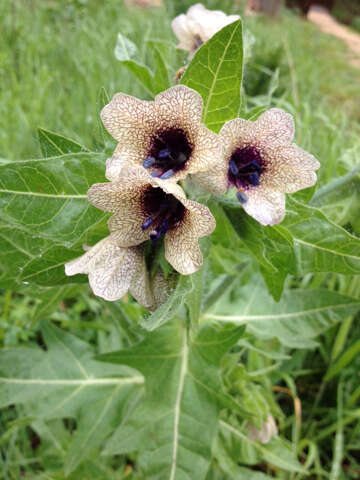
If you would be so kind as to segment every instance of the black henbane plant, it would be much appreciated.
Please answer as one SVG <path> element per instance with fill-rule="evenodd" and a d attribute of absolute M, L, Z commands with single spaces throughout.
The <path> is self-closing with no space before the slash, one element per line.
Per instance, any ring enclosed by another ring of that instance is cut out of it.
<path fill-rule="evenodd" d="M 313 337 L 359 309 L 359 302 L 326 288 L 306 290 L 291 287 L 285 279 L 315 272 L 360 273 L 360 240 L 326 218 L 320 210 L 301 202 L 312 194 L 287 198 L 285 211 L 285 195 L 315 185 L 318 160 L 292 143 L 294 134 L 293 117 L 278 108 L 245 110 L 241 91 L 243 64 L 242 25 L 240 19 L 223 27 L 196 51 L 178 85 L 171 86 L 163 73 L 166 68 L 161 52 L 152 46 L 155 62 L 154 73 L 136 61 L 137 47 L 120 34 L 116 54 L 153 98 L 145 101 L 120 93 L 104 106 L 101 117 L 106 128 L 118 144 L 110 153 L 92 152 L 73 141 L 44 130 L 39 131 L 43 159 L 0 163 L 1 238 L 0 285 L 33 295 L 39 299 L 33 322 L 45 318 L 60 301 L 85 290 L 83 273 L 88 275 L 93 294 L 108 301 L 96 303 L 97 329 L 109 315 L 116 319 L 114 328 L 101 333 L 101 342 L 85 341 L 46 321 L 39 324 L 43 348 L 7 348 L 0 351 L 0 406 L 23 404 L 24 416 L 41 441 L 53 442 L 58 453 L 57 462 L 49 462 L 57 476 L 84 479 L 90 470 L 95 478 L 165 479 L 268 478 L 265 474 L 251 471 L 251 465 L 269 461 L 273 471 L 307 473 L 313 461 L 301 463 L 285 438 L 283 415 L 276 402 L 266 373 L 269 361 L 288 360 L 285 347 L 313 347 Z M 249 372 L 242 356 L 253 348 L 264 357 L 263 364 Z M 256 350 L 245 333 L 245 325 L 254 336 L 274 340 L 271 350 Z M 176 23 L 185 28 L 187 19 Z"/>

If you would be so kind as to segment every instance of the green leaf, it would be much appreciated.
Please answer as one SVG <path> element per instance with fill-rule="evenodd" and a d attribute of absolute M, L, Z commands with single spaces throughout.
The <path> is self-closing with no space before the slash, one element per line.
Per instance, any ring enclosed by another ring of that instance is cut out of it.
<path fill-rule="evenodd" d="M 50 157 L 63 155 L 69 153 L 75 153 L 83 151 L 83 152 L 88 151 L 86 148 L 74 141 L 58 134 L 49 131 L 41 128 L 38 128 L 39 141 L 42 153 L 45 158 Z"/>
<path fill-rule="evenodd" d="M 121 62 L 136 78 L 143 87 L 152 97 L 156 95 L 157 91 L 153 84 L 154 80 L 152 73 L 148 67 L 140 64 L 132 60 L 125 60 Z"/>
<path fill-rule="evenodd" d="M 136 45 L 131 41 L 120 33 L 118 33 L 116 46 L 115 49 L 114 53 L 116 58 L 120 61 L 129 60 L 133 58 L 136 58 L 138 54 L 138 49 Z"/>
<path fill-rule="evenodd" d="M 221 358 L 238 339 L 243 331 L 230 325 L 203 327 L 194 338 L 189 338 L 186 330 L 179 324 L 169 324 L 149 334 L 139 346 L 130 349 L 103 355 L 100 359 L 111 362 L 127 365 L 140 371 L 146 378 L 146 398 L 133 413 L 130 418 L 119 427 L 106 446 L 105 455 L 138 452 L 138 463 L 144 472 L 145 478 L 172 480 L 186 478 L 189 472 L 196 471 L 197 480 L 204 479 L 211 459 L 211 448 L 217 429 L 217 421 L 220 407 L 217 400 L 218 393 L 222 388 L 219 374 Z"/>
<path fill-rule="evenodd" d="M 98 95 L 97 102 L 97 108 L 99 112 L 98 120 L 99 134 L 99 139 L 97 147 L 97 150 L 101 151 L 104 150 L 110 157 L 115 147 L 115 141 L 108 132 L 102 122 L 100 117 L 100 113 L 103 107 L 109 103 L 110 101 L 109 95 L 104 87 L 101 87 Z"/>
<path fill-rule="evenodd" d="M 0 284 L 5 286 L 34 280 L 34 276 L 42 276 L 42 285 L 53 285 L 65 279 L 63 263 L 80 254 L 82 243 L 93 244 L 108 233 L 105 224 L 106 215 L 101 211 L 91 206 L 86 197 L 87 191 L 92 184 L 104 180 L 104 171 L 105 155 L 97 154 L 79 152 L 79 153 L 41 159 L 22 161 L 15 161 L 0 167 Z M 52 279 L 50 283 L 46 281 L 47 273 L 62 268 L 62 275 Z"/>
<path fill-rule="evenodd" d="M 217 33 L 196 52 L 190 64 L 187 68 L 182 78 L 181 83 L 199 92 L 204 100 L 203 120 L 206 126 L 217 133 L 225 122 L 238 116 L 241 103 L 241 89 L 243 73 L 243 51 L 242 22 L 239 20 L 227 26 Z"/>
<path fill-rule="evenodd" d="M 292 238 L 288 231 L 281 224 L 274 227 L 264 227 L 251 217 L 244 212 L 243 208 L 236 203 L 222 201 L 221 204 L 224 211 L 232 226 L 246 250 L 256 259 L 260 266 L 260 270 L 265 280 L 270 292 L 276 300 L 280 299 L 283 289 L 285 279 L 287 275 L 296 273 L 296 260 Z"/>
<path fill-rule="evenodd" d="M 230 275 L 222 275 L 216 283 L 214 288 L 209 291 L 203 300 L 203 310 L 206 311 L 210 309 L 221 297 L 231 290 L 234 285 L 238 280 L 238 276 L 228 274 Z"/>
<path fill-rule="evenodd" d="M 73 285 L 69 286 L 65 286 L 44 288 L 40 295 L 41 301 L 36 307 L 31 319 L 31 324 L 32 326 L 39 321 L 46 318 L 54 311 L 58 308 L 60 301 L 66 298 L 73 297 L 80 293 L 83 288 L 82 286 L 76 286 Z"/>
<path fill-rule="evenodd" d="M 353 359 L 357 356 L 360 351 L 360 340 L 358 340 L 347 349 L 339 358 L 333 365 L 331 365 L 325 376 L 324 381 L 328 381 L 338 374 L 343 371 L 343 369 L 351 363 Z"/>
<path fill-rule="evenodd" d="M 169 88 L 170 85 L 168 73 L 168 69 L 161 53 L 154 42 L 149 42 L 149 47 L 152 53 L 154 64 L 154 73 L 145 65 L 140 64 L 135 60 L 139 54 L 137 46 L 132 42 L 121 34 L 119 32 L 115 49 L 115 57 L 133 74 L 150 96 L 154 96 L 158 93 Z"/>
<path fill-rule="evenodd" d="M 155 44 L 149 41 L 149 46 L 151 50 L 154 62 L 154 71 L 155 71 L 153 80 L 154 86 L 155 91 L 158 93 L 167 89 L 171 86 L 170 84 L 169 77 L 168 68 L 165 63 L 164 59 L 161 53 Z"/>
<path fill-rule="evenodd" d="M 293 289 L 285 291 L 279 303 L 275 302 L 267 292 L 262 282 L 258 281 L 250 283 L 238 290 L 235 301 L 220 304 L 217 309 L 222 314 L 212 313 L 205 314 L 203 318 L 220 321 L 231 322 L 240 325 L 247 324 L 250 331 L 261 338 L 271 338 L 276 337 L 285 345 L 290 347 L 307 348 L 315 345 L 312 339 L 348 316 L 357 312 L 360 308 L 360 300 L 344 296 L 332 291 L 320 289 L 311 289 L 307 290 Z M 235 316 L 234 311 L 238 312 Z"/>
<path fill-rule="evenodd" d="M 335 272 L 347 275 L 360 274 L 360 239 L 349 233 L 346 230 L 329 220 L 319 209 L 304 205 L 298 202 L 293 198 L 287 198 L 287 213 L 284 222 L 281 224 L 293 235 L 295 251 L 297 258 L 297 268 L 298 274 L 302 274 L 310 272 Z"/>
<path fill-rule="evenodd" d="M 37 348 L 10 348 L 0 351 L 0 406 L 3 407 L 14 404 L 25 404 L 27 413 L 35 419 L 48 419 L 72 417 L 77 419 L 77 429 L 73 435 L 68 449 L 65 470 L 68 474 L 73 471 L 80 462 L 103 442 L 119 423 L 130 396 L 134 394 L 143 383 L 143 376 L 133 375 L 129 369 L 116 365 L 107 365 L 93 360 L 94 350 L 90 345 L 62 330 L 47 323 L 40 328 L 48 351 Z"/>
<path fill-rule="evenodd" d="M 185 300 L 185 296 L 189 291 L 192 287 L 191 277 L 187 276 L 180 276 L 177 284 L 175 289 L 169 296 L 165 303 L 164 303 L 154 312 L 148 317 L 143 320 L 141 324 L 146 330 L 151 331 L 159 327 L 167 322 L 175 316 L 183 305 Z"/>
<path fill-rule="evenodd" d="M 218 439 L 215 445 L 214 451 L 214 455 L 224 473 L 228 475 L 232 480 L 269 480 L 273 478 L 260 472 L 253 471 L 247 468 L 242 467 L 237 464 L 235 460 L 233 460 L 225 448 L 224 444 Z"/>

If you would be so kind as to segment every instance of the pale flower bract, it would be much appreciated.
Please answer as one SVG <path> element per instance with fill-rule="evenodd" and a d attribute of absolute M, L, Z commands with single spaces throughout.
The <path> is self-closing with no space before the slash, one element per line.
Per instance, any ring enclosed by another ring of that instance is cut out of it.
<path fill-rule="evenodd" d="M 173 182 L 166 182 L 149 176 L 146 170 L 140 167 L 123 166 L 118 170 L 121 174 L 112 182 L 92 185 L 88 193 L 88 199 L 95 207 L 114 214 L 109 220 L 108 225 L 112 236 L 120 246 L 125 248 L 138 245 L 150 239 L 155 242 L 164 236 L 165 257 L 175 270 L 184 275 L 194 273 L 202 264 L 202 255 L 198 243 L 198 239 L 211 233 L 215 227 L 215 221 L 210 211 L 206 206 L 187 199 L 184 192 L 180 186 Z"/>
<path fill-rule="evenodd" d="M 223 158 L 220 167 L 207 171 L 208 183 L 216 183 L 224 194 L 228 188 L 234 187 L 238 190 L 237 197 L 242 204 L 245 211 L 263 225 L 275 225 L 283 220 L 285 213 L 285 193 L 293 193 L 299 190 L 313 186 L 317 180 L 315 172 L 320 166 L 319 162 L 311 154 L 304 151 L 292 142 L 294 135 L 294 124 L 292 116 L 280 109 L 272 108 L 264 113 L 254 122 L 239 118 L 226 122 L 219 134 L 223 148 Z"/>
<path fill-rule="evenodd" d="M 182 14 L 178 16 L 173 20 L 171 25 L 174 32 L 179 41 L 178 48 L 194 53 L 201 45 L 207 41 L 216 33 L 224 27 L 240 18 L 238 15 L 227 15 L 223 12 L 218 10 L 215 11 L 206 9 L 200 2 L 190 7 L 186 14 Z"/>
<path fill-rule="evenodd" d="M 143 101 L 131 96 L 120 93 L 114 96 L 110 103 L 104 107 L 101 113 L 102 120 L 107 130 L 119 143 L 112 157 L 116 163 L 120 157 L 127 164 L 142 166 L 154 177 L 164 180 L 178 181 L 190 174 L 206 171 L 216 165 L 221 155 L 221 148 L 217 135 L 206 128 L 201 122 L 203 103 L 201 95 L 186 86 L 178 85 L 167 90 L 157 95 L 154 101 Z M 108 161 L 107 178 L 116 179 L 117 172 Z"/>

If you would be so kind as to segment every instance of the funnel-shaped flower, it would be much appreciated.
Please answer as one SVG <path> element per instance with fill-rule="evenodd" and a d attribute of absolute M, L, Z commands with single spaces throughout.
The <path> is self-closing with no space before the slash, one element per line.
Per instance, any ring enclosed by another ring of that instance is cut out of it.
<path fill-rule="evenodd" d="M 125 164 L 141 165 L 146 168 L 151 175 L 160 179 L 177 181 L 184 178 L 189 174 L 206 171 L 218 162 L 221 155 L 221 147 L 217 135 L 206 128 L 201 122 L 203 104 L 201 96 L 197 92 L 179 84 L 157 95 L 154 101 L 142 101 L 134 97 L 120 93 L 114 96 L 111 102 L 105 106 L 101 113 L 102 120 L 109 133 L 119 142 L 112 159 L 107 163 L 107 179 L 116 179 L 117 172 L 112 163 L 121 158 Z"/>
<path fill-rule="evenodd" d="M 282 221 L 285 214 L 285 193 L 293 193 L 299 190 L 313 186 L 317 179 L 315 172 L 320 166 L 319 162 L 311 155 L 292 143 L 294 132 L 294 124 L 292 116 L 280 109 L 274 108 L 264 113 L 254 122 L 238 118 L 227 122 L 222 128 L 219 135 L 223 145 L 223 162 L 220 169 L 210 170 L 207 175 L 212 177 L 210 182 L 216 182 L 223 192 L 229 187 L 236 187 L 238 191 L 237 196 L 247 213 L 264 225 L 273 225 Z"/>
<path fill-rule="evenodd" d="M 154 243 L 164 236 L 165 256 L 169 263 L 181 274 L 190 274 L 196 271 L 202 265 L 202 256 L 198 243 L 198 239 L 211 233 L 215 227 L 215 220 L 207 207 L 196 202 L 187 199 L 181 187 L 173 182 L 164 182 L 156 178 L 150 177 L 144 169 L 140 167 L 124 166 L 121 170 L 121 176 L 114 182 L 93 185 L 88 192 L 88 199 L 94 206 L 108 212 L 114 212 L 108 223 L 110 231 L 120 247 L 128 247 L 138 245 L 150 238 Z"/>
<path fill-rule="evenodd" d="M 217 11 L 207 10 L 202 4 L 198 3 L 190 7 L 186 14 L 182 14 L 178 16 L 173 20 L 171 25 L 174 32 L 179 41 L 178 48 L 192 52 L 196 51 L 201 45 L 207 41 L 216 33 L 224 27 L 240 18 L 238 15 L 227 15 L 221 11 Z"/>
<path fill-rule="evenodd" d="M 159 302 L 155 296 L 152 287 L 146 267 L 142 246 L 127 248 L 120 247 L 118 243 L 114 237 L 110 235 L 89 249 L 84 255 L 69 262 L 65 266 L 65 273 L 69 276 L 77 274 L 88 274 L 90 285 L 95 295 L 99 296 L 109 301 L 114 301 L 120 299 L 129 291 L 137 301 L 145 307 L 151 310 L 157 307 Z M 166 288 L 163 289 L 166 295 Z"/>

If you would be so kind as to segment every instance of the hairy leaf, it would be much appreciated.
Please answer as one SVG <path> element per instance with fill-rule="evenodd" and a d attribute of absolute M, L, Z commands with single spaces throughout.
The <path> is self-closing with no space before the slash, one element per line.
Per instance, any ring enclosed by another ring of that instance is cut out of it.
<path fill-rule="evenodd" d="M 49 419 L 71 417 L 76 418 L 78 423 L 76 432 L 73 436 L 68 451 L 65 470 L 69 474 L 95 448 L 99 446 L 110 432 L 118 425 L 129 398 L 143 382 L 142 375 L 132 375 L 129 369 L 116 365 L 109 365 L 94 361 L 92 358 L 95 352 L 89 344 L 66 332 L 49 324 L 44 324 L 41 329 L 47 351 L 37 348 L 10 348 L 0 351 L 0 407 L 15 404 L 25 404 L 27 413 L 35 419 Z"/>
<path fill-rule="evenodd" d="M 190 276 L 180 276 L 176 287 L 165 302 L 153 313 L 149 317 L 144 319 L 141 324 L 147 330 L 151 331 L 166 323 L 177 314 L 177 313 L 184 304 L 185 300 L 185 296 L 192 287 L 192 281 Z"/>
<path fill-rule="evenodd" d="M 276 300 L 280 299 L 283 289 L 285 279 L 287 275 L 296 273 L 296 259 L 291 235 L 281 224 L 274 227 L 264 227 L 244 212 L 243 208 L 239 204 L 226 201 L 221 202 L 223 210 L 246 250 L 256 259 L 260 266 L 260 270 L 265 280 L 270 292 Z"/>
<path fill-rule="evenodd" d="M 344 296 L 332 291 L 317 289 L 302 290 L 298 289 L 293 289 L 285 291 L 279 303 L 275 302 L 267 292 L 262 281 L 250 283 L 238 290 L 235 302 L 224 302 L 217 307 L 221 314 L 213 313 L 205 314 L 205 318 L 248 325 L 248 329 L 258 336 L 268 338 L 276 337 L 285 345 L 292 347 L 312 347 L 316 344 L 311 340 L 321 333 L 349 315 L 357 312 L 360 308 L 360 300 Z"/>
<path fill-rule="evenodd" d="M 47 130 L 40 128 L 38 128 L 39 141 L 42 153 L 44 157 L 50 157 L 63 155 L 69 153 L 75 153 L 83 151 L 87 151 L 87 149 L 81 145 L 74 141 L 63 136 Z"/>
<path fill-rule="evenodd" d="M 289 231 L 293 237 L 297 262 L 297 269 L 299 274 L 303 274 L 309 272 L 335 272 L 347 275 L 360 274 L 360 239 L 349 233 L 343 228 L 329 220 L 319 209 L 304 205 L 291 198 L 287 199 L 287 213 L 283 224 Z"/>
<path fill-rule="evenodd" d="M 94 208 L 87 200 L 86 194 L 91 184 L 104 180 L 104 154 L 79 153 L 41 159 L 22 161 L 15 161 L 0 167 L 0 285 L 13 286 L 17 283 L 35 281 L 44 285 L 52 285 L 66 280 L 62 264 L 80 254 L 82 242 L 92 244 L 107 234 L 104 212 Z"/>

